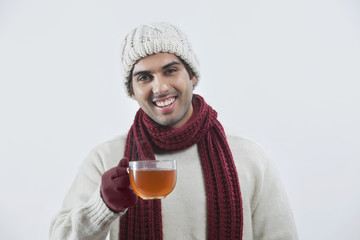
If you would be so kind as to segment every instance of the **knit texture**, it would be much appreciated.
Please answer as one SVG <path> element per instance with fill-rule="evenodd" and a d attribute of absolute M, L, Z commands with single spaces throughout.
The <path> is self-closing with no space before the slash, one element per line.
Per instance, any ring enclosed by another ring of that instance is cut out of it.
<path fill-rule="evenodd" d="M 173 152 L 183 150 L 197 143 L 204 176 L 207 202 L 207 238 L 216 240 L 223 239 L 242 239 L 243 225 L 243 218 L 242 201 L 239 181 L 232 155 L 227 142 L 223 127 L 217 119 L 217 112 L 207 105 L 202 97 L 198 95 L 194 95 L 193 102 L 194 113 L 187 123 L 183 126 L 179 128 L 172 128 L 164 127 L 156 123 L 151 119 L 140 109 L 137 113 L 133 124 L 128 134 L 125 149 L 125 156 L 131 160 L 155 159 L 154 152 Z M 140 199 L 134 208 L 129 208 L 127 213 L 121 218 L 120 225 L 120 239 L 150 239 L 157 240 L 162 239 L 162 229 L 161 200 L 144 200 Z"/>
<path fill-rule="evenodd" d="M 166 53 L 172 53 L 186 62 L 198 79 L 200 78 L 199 65 L 198 61 L 186 36 L 181 30 L 173 25 L 166 23 L 154 23 L 150 25 L 142 25 L 136 28 L 129 33 L 122 42 L 121 53 L 121 59 L 124 77 L 124 79 L 129 76 L 135 63 L 140 59 L 147 56 L 161 52 Z"/>

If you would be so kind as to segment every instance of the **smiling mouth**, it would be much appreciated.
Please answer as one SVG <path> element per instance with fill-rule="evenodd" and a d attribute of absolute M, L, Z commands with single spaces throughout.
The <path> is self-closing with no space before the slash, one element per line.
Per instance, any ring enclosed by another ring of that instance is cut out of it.
<path fill-rule="evenodd" d="M 175 98 L 176 97 L 172 97 L 162 100 L 154 101 L 155 106 L 159 107 L 160 108 L 164 108 L 169 107 L 173 102 L 174 104 Z"/>

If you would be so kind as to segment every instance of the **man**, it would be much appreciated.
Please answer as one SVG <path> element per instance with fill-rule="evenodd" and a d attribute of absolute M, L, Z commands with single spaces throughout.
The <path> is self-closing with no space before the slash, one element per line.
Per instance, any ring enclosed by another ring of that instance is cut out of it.
<path fill-rule="evenodd" d="M 122 45 L 121 56 L 128 93 L 140 106 L 132 126 L 128 134 L 103 144 L 94 150 L 87 158 L 66 197 L 62 209 L 53 220 L 50 233 L 51 239 L 105 239 L 110 231 L 110 239 L 257 239 L 281 239 L 286 240 L 297 239 L 295 225 L 290 208 L 279 178 L 272 163 L 258 146 L 246 139 L 225 134 L 223 128 L 217 118 L 217 114 L 205 101 L 201 96 L 193 94 L 193 90 L 199 79 L 199 66 L 197 60 L 185 35 L 175 26 L 164 23 L 140 26 L 127 35 Z M 130 186 L 127 170 L 129 162 L 143 159 L 177 159 L 178 175 L 176 187 L 168 197 L 162 200 L 143 200 L 137 197 Z"/>

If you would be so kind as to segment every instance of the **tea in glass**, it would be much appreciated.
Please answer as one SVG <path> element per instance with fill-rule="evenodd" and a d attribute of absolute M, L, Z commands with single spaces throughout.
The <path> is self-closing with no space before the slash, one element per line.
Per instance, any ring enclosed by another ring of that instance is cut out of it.
<path fill-rule="evenodd" d="M 133 161 L 129 162 L 129 172 L 130 182 L 133 189 L 137 195 L 143 199 L 158 199 L 165 198 L 168 194 L 172 192 L 176 184 L 176 180 L 177 176 L 176 171 L 176 160 L 143 160 L 141 161 Z"/>

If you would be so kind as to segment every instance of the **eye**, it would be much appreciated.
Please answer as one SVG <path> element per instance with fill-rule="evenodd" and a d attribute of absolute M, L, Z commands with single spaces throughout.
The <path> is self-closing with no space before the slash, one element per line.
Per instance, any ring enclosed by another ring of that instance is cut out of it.
<path fill-rule="evenodd" d="M 137 80 L 138 82 L 142 82 L 147 81 L 152 79 L 152 77 L 153 76 L 147 74 L 139 76 Z"/>
<path fill-rule="evenodd" d="M 166 70 L 165 73 L 165 74 L 169 75 L 174 73 L 178 70 L 175 68 L 170 68 Z"/>

